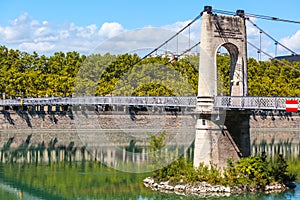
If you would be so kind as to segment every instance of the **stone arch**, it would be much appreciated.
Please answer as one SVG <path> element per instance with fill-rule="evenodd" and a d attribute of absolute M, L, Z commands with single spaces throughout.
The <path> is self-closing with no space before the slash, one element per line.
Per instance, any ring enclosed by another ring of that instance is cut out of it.
<path fill-rule="evenodd" d="M 230 92 L 231 96 L 235 96 L 234 90 L 233 92 L 233 88 L 235 88 L 235 86 L 239 86 L 240 82 L 241 81 L 237 79 L 239 78 L 234 76 L 234 72 L 235 72 L 238 60 L 239 53 L 239 49 L 238 48 L 235 44 L 228 42 L 227 43 L 223 43 L 218 46 L 214 55 L 216 60 L 217 55 L 217 51 L 222 47 L 223 47 L 228 51 L 230 58 Z M 216 65 L 217 68 L 217 61 L 215 61 Z M 238 95 L 241 96 L 243 95 Z"/>

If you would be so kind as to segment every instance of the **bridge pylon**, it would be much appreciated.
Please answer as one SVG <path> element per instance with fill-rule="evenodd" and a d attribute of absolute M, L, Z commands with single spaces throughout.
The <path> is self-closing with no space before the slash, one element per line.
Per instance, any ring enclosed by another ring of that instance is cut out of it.
<path fill-rule="evenodd" d="M 222 113 L 223 120 L 219 119 L 220 115 L 219 111 L 214 109 L 214 99 L 218 95 L 218 80 L 217 57 L 218 50 L 223 47 L 228 50 L 230 57 L 230 96 L 247 96 L 247 53 L 246 28 L 244 14 L 244 10 L 238 10 L 236 16 L 225 16 L 213 14 L 211 6 L 205 6 L 202 16 L 201 34 L 200 53 L 199 72 L 198 90 L 196 112 L 198 117 L 196 127 L 195 147 L 194 156 L 194 166 L 198 166 L 202 162 L 207 165 L 214 164 L 221 166 L 225 164 L 228 158 L 238 158 L 241 154 L 245 155 L 250 154 L 246 147 L 242 153 L 238 148 L 241 143 L 238 139 L 241 132 L 235 129 L 233 134 L 232 130 L 227 129 L 226 123 L 231 124 L 230 119 Z M 223 155 L 224 148 L 221 145 L 228 145 L 228 151 L 236 152 Z M 243 134 L 249 135 L 249 128 L 247 123 L 239 122 L 248 128 L 248 133 L 242 126 Z M 242 119 L 249 119 L 244 111 L 243 114 L 247 117 Z M 246 142 L 242 142 L 244 146 Z M 239 112 L 234 113 L 239 115 Z M 230 133 L 225 135 L 225 132 Z"/>

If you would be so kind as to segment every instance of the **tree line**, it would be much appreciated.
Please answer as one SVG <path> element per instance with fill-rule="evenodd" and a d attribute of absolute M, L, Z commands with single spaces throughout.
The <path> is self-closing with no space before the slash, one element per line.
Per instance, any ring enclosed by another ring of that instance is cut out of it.
<path fill-rule="evenodd" d="M 181 96 L 196 95 L 198 86 L 198 71 L 199 55 L 190 55 L 180 59 L 174 59 L 163 56 L 154 56 L 141 60 L 141 56 L 134 54 L 112 55 L 108 53 L 103 55 L 99 54 L 81 55 L 77 51 L 69 52 L 55 52 L 52 56 L 38 55 L 35 51 L 31 54 L 13 49 L 9 49 L 4 46 L 0 46 L 0 89 L 1 97 L 9 98 L 22 97 L 39 97 L 56 96 L 60 97 L 92 95 L 115 95 L 138 96 Z M 252 58 L 248 58 L 248 93 L 252 96 L 300 96 L 300 62 L 293 62 L 283 61 L 287 64 L 285 65 L 277 61 L 258 61 Z M 218 94 L 229 95 L 230 79 L 230 56 L 227 54 L 217 55 L 218 71 Z"/>

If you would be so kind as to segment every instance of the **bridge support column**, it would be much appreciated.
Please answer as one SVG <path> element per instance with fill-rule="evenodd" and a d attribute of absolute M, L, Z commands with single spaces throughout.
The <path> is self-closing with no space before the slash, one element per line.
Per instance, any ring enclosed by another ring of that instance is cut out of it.
<path fill-rule="evenodd" d="M 230 57 L 230 91 L 226 91 L 232 96 L 246 96 L 248 87 L 247 84 L 247 57 L 246 50 L 247 45 L 246 28 L 244 12 L 240 10 L 236 16 L 231 16 L 213 15 L 211 6 L 205 6 L 202 16 L 200 52 L 198 89 L 196 112 L 199 117 L 197 121 L 195 142 L 194 159 L 194 166 L 197 167 L 201 161 L 206 165 L 215 164 L 221 167 L 226 165 L 227 159 L 232 158 L 237 159 L 241 156 L 248 156 L 250 151 L 248 142 L 249 136 L 249 116 L 242 111 L 231 112 L 229 116 L 222 116 L 223 120 L 217 119 L 216 116 L 219 111 L 214 109 L 215 97 L 225 92 L 222 88 L 223 81 L 217 82 L 222 78 L 218 75 L 217 58 L 218 51 L 222 46 L 228 50 Z"/>
<path fill-rule="evenodd" d="M 228 158 L 229 159 L 237 160 L 241 157 L 245 157 L 250 155 L 250 128 L 249 124 L 250 118 L 250 113 L 246 111 L 227 111 L 224 125 L 221 124 L 221 121 L 216 120 L 216 114 L 200 114 L 196 126 L 195 146 L 194 151 L 194 166 L 198 167 L 200 163 L 210 166 L 211 165 L 215 165 L 222 168 L 226 166 Z"/>
<path fill-rule="evenodd" d="M 228 131 L 228 132 L 237 146 L 235 148 L 239 148 L 239 153 L 241 157 L 246 157 L 250 155 L 250 117 L 251 113 L 249 111 L 237 110 L 235 111 L 227 111 L 226 114 L 225 127 L 224 131 Z"/>
<path fill-rule="evenodd" d="M 220 133 L 220 129 L 216 123 L 214 123 L 211 119 L 211 115 L 209 114 L 201 114 L 196 124 L 195 149 L 194 147 L 194 167 L 198 167 L 200 163 L 207 165 L 213 164 L 217 164 L 215 158 L 218 157 L 218 151 L 215 151 L 216 144 L 218 136 Z"/>

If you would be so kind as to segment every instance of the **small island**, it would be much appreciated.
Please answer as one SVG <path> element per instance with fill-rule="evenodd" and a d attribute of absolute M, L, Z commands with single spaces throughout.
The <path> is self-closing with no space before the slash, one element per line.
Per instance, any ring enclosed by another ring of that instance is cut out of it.
<path fill-rule="evenodd" d="M 266 193 L 277 192 L 281 192 L 296 187 L 294 183 L 297 175 L 288 171 L 288 164 L 282 155 L 278 155 L 273 159 L 267 159 L 266 155 L 245 157 L 235 161 L 230 159 L 227 162 L 227 166 L 221 169 L 214 165 L 207 166 L 202 163 L 196 169 L 193 165 L 192 161 L 185 158 L 181 157 L 166 166 L 163 166 L 163 155 L 155 154 L 156 165 L 162 165 L 159 169 L 154 171 L 153 176 L 144 179 L 144 186 L 160 192 L 181 194 L 186 195 L 192 195 L 209 196 L 216 195 L 220 196 L 225 195 L 245 193 L 255 193 L 262 192 Z M 150 143 L 151 151 L 156 151 L 164 146 L 164 132 L 158 137 L 153 136 Z"/>

